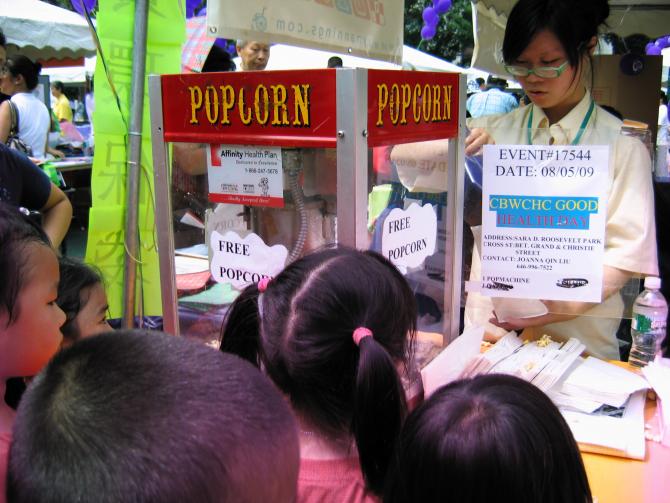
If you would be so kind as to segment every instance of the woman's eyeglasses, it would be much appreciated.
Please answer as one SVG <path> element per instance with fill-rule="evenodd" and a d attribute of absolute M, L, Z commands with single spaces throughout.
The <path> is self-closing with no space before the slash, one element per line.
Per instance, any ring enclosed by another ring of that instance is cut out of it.
<path fill-rule="evenodd" d="M 558 67 L 544 67 L 528 68 L 524 66 L 512 65 L 506 65 L 504 66 L 507 72 L 516 77 L 527 77 L 532 74 L 533 74 L 541 78 L 558 78 L 567 68 L 570 62 L 566 61 Z"/>

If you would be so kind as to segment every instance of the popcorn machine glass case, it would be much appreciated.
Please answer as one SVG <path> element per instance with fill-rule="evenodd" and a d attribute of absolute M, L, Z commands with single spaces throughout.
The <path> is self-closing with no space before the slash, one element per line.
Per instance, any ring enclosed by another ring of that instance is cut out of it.
<path fill-rule="evenodd" d="M 276 275 L 286 264 L 315 249 L 336 244 L 378 251 L 391 260 L 405 275 L 416 292 L 420 313 L 419 328 L 444 336 L 446 342 L 458 334 L 461 287 L 461 233 L 463 182 L 462 141 L 458 141 L 464 115 L 464 77 L 457 74 L 353 69 L 247 72 L 150 76 L 150 90 L 158 236 L 164 327 L 170 333 L 199 336 L 217 345 L 223 314 L 242 288 L 263 277 Z M 438 163 L 428 163 L 415 156 L 408 160 L 402 154 L 418 143 L 448 145 Z"/>

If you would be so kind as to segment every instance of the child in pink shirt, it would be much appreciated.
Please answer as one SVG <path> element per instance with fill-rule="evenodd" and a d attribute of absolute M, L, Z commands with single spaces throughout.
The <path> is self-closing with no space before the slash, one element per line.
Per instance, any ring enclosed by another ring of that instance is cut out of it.
<path fill-rule="evenodd" d="M 375 502 L 381 493 L 392 451 L 407 411 L 404 393 L 397 368 L 407 364 L 416 329 L 416 306 L 413 294 L 405 279 L 391 263 L 379 254 L 343 248 L 325 250 L 305 256 L 289 265 L 275 278 L 247 287 L 231 307 L 224 329 L 222 350 L 234 352 L 261 366 L 290 400 L 300 426 L 301 464 L 298 485 L 298 502 L 322 501 Z"/>

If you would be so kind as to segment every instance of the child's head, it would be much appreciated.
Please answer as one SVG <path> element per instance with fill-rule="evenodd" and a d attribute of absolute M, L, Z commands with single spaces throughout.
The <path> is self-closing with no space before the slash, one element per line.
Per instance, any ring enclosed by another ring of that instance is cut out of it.
<path fill-rule="evenodd" d="M 568 426 L 556 407 L 544 393 L 531 384 L 512 376 L 491 374 L 454 382 L 438 390 L 409 416 L 403 428 L 393 465 L 389 472 L 384 499 L 385 503 L 410 501 L 437 502 L 442 500 L 477 502 L 502 501 L 528 501 L 548 503 L 575 502 L 591 502 L 591 496 L 588 481 L 577 445 Z"/>
<path fill-rule="evenodd" d="M 313 427 L 332 436 L 354 434 L 363 473 L 370 488 L 377 491 L 381 486 L 394 441 L 406 413 L 404 394 L 396 368 L 407 362 L 416 326 L 416 306 L 413 294 L 405 279 L 392 264 L 379 254 L 340 248 L 326 250 L 308 255 L 292 263 L 271 281 L 259 298 L 257 285 L 249 286 L 236 301 L 231 309 L 224 332 L 222 349 L 241 352 L 254 362 L 258 339 L 255 334 L 260 333 L 260 359 L 267 373 L 290 399 L 295 411 Z M 353 334 L 361 326 L 373 334 L 361 340 L 359 346 L 353 341 Z"/>
<path fill-rule="evenodd" d="M 9 462 L 8 499 L 15 502 L 74 501 L 121 502 L 197 502 L 202 503 L 295 501 L 299 459 L 299 448 L 295 421 L 286 402 L 269 380 L 250 364 L 232 355 L 223 354 L 197 342 L 160 333 L 135 330 L 87 338 L 62 350 L 33 381 L 23 397 L 17 413 Z"/>
<path fill-rule="evenodd" d="M 59 267 L 56 255 L 43 231 L 15 207 L 0 203 L 0 356 L 0 378 L 27 376 L 32 376 L 40 370 L 60 347 L 62 336 L 59 328 L 65 320 L 64 312 L 55 304 L 59 279 Z"/>
<path fill-rule="evenodd" d="M 101 273 L 97 269 L 78 260 L 62 256 L 59 260 L 60 270 L 60 280 L 58 291 L 57 305 L 66 313 L 66 322 L 61 328 L 63 335 L 63 344 L 68 345 L 79 339 L 88 337 L 112 330 L 107 320 L 108 302 Z"/>

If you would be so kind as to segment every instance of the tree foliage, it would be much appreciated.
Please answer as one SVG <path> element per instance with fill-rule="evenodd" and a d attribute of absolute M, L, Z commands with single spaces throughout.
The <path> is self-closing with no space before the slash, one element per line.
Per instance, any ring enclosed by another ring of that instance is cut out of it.
<path fill-rule="evenodd" d="M 422 41 L 420 32 L 423 25 L 422 13 L 424 8 L 432 5 L 432 0 L 405 0 L 405 22 L 404 39 L 406 44 L 445 60 L 454 62 L 462 66 L 469 66 L 471 60 L 474 44 L 472 24 L 472 9 L 470 0 L 453 0 L 451 9 L 444 15 L 440 19 L 435 37 L 427 41 Z"/>

